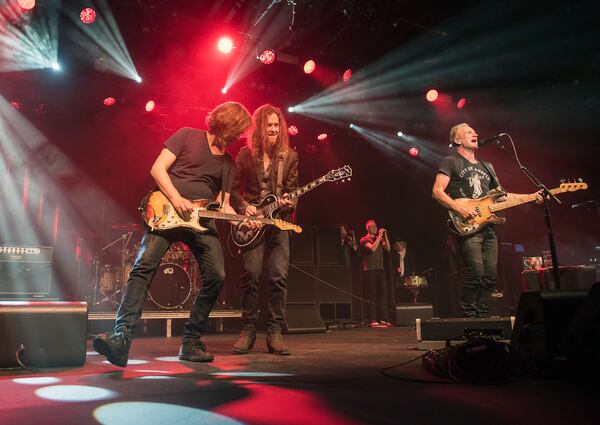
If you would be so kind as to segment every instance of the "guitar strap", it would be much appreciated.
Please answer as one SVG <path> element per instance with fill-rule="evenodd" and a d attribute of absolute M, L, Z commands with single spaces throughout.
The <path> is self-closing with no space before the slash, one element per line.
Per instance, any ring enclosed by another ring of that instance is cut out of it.
<path fill-rule="evenodd" d="M 482 164 L 492 177 L 493 181 L 495 181 L 498 188 L 501 188 L 501 185 L 493 167 L 491 164 L 492 163 L 486 163 L 488 162 L 481 160 Z"/>
<path fill-rule="evenodd" d="M 281 153 L 279 157 L 278 163 L 277 176 L 277 182 L 276 187 L 275 194 L 278 198 L 280 197 L 283 190 L 283 186 L 282 182 L 283 178 L 283 169 L 286 158 L 287 157 L 285 153 Z"/>
<path fill-rule="evenodd" d="M 224 158 L 223 167 L 222 181 L 221 190 L 221 197 L 220 201 L 221 207 L 222 207 L 224 203 L 225 193 L 227 191 L 231 189 L 229 189 L 230 171 L 230 167 L 228 163 L 227 158 Z"/>

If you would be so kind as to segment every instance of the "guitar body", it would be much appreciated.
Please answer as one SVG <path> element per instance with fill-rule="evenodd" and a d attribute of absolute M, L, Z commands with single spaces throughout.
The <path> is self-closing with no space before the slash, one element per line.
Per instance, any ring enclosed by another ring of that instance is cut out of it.
<path fill-rule="evenodd" d="M 219 203 L 212 200 L 200 199 L 191 201 L 194 207 L 190 214 L 185 218 L 180 216 L 166 196 L 161 191 L 156 191 L 148 194 L 142 203 L 140 208 L 143 221 L 149 226 L 152 231 L 161 232 L 169 231 L 175 229 L 186 229 L 198 233 L 206 233 L 209 229 L 202 224 L 209 219 L 200 217 L 201 211 L 215 211 L 219 209 Z"/>
<path fill-rule="evenodd" d="M 476 199 L 464 198 L 455 199 L 455 202 L 464 207 L 476 210 L 478 214 L 475 218 L 467 220 L 464 219 L 458 214 L 453 211 L 449 211 L 450 220 L 454 228 L 453 230 L 461 236 L 466 236 L 474 234 L 483 229 L 486 225 L 493 224 L 501 224 L 505 222 L 505 218 L 499 217 L 492 212 L 490 208 L 495 203 L 497 199 L 506 194 L 501 191 L 492 191 L 485 197 Z"/>
<path fill-rule="evenodd" d="M 265 230 L 264 226 L 257 229 L 241 228 L 240 223 L 232 225 L 231 237 L 234 243 L 241 248 L 249 248 L 255 244 L 259 240 L 260 240 Z M 256 207 L 258 215 L 262 215 L 263 210 L 266 206 L 277 202 L 277 197 L 271 193 L 257 203 L 250 203 Z M 267 215 L 266 218 L 275 218 L 278 214 L 280 210 L 277 207 L 272 213 Z"/>

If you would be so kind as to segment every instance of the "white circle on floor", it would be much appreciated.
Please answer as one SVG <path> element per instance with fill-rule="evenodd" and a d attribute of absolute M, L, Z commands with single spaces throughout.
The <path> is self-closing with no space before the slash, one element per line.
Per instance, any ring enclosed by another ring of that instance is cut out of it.
<path fill-rule="evenodd" d="M 129 425 L 159 425 L 170 424 L 203 425 L 207 424 L 216 425 L 243 425 L 243 423 L 228 417 L 206 410 L 185 406 L 162 403 L 142 402 L 117 402 L 104 405 L 96 409 L 93 414 L 95 419 L 100 423 L 104 425 L 119 425 L 125 423 Z"/>
<path fill-rule="evenodd" d="M 179 360 L 178 356 L 167 356 L 165 357 L 159 357 L 154 360 L 172 362 L 178 362 Z"/>
<path fill-rule="evenodd" d="M 61 382 L 61 379 L 54 377 L 30 377 L 26 378 L 14 378 L 12 381 L 15 383 L 30 385 L 48 385 L 55 384 Z"/>
<path fill-rule="evenodd" d="M 141 360 L 131 359 L 129 361 L 128 359 L 127 365 L 136 365 L 145 364 L 149 362 L 145 360 Z M 101 363 L 108 364 L 112 364 L 107 360 L 106 360 Z"/>
<path fill-rule="evenodd" d="M 55 385 L 37 389 L 35 393 L 38 397 L 46 399 L 58 401 L 77 402 L 101 400 L 117 397 L 118 393 L 112 391 L 104 388 L 78 385 Z"/>

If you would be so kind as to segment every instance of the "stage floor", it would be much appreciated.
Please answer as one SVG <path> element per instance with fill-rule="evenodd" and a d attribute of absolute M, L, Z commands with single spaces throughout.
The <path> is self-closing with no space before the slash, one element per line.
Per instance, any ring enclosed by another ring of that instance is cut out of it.
<path fill-rule="evenodd" d="M 394 379 L 381 375 L 380 369 L 404 362 L 424 353 L 415 350 L 415 331 L 401 328 L 379 329 L 360 328 L 319 334 L 287 335 L 285 339 L 292 351 L 292 356 L 281 357 L 267 354 L 264 334 L 260 334 L 253 353 L 242 356 L 229 354 L 238 334 L 210 334 L 205 337 L 209 350 L 215 354 L 214 363 L 179 362 L 176 358 L 181 338 L 139 338 L 134 341 L 128 367 L 123 369 L 108 364 L 89 347 L 86 364 L 80 368 L 44 370 L 39 373 L 10 370 L 0 370 L 0 424 L 219 424 L 479 424 L 597 424 L 597 390 L 593 385 L 570 380 L 534 380 L 530 378 L 516 378 L 509 384 L 488 386 L 446 383 L 420 383 Z M 388 372 L 400 377 L 437 381 L 418 361 Z"/>

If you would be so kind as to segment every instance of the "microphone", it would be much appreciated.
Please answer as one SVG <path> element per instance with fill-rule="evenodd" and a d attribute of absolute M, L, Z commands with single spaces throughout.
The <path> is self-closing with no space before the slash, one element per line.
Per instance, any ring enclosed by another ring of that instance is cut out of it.
<path fill-rule="evenodd" d="M 593 204 L 597 202 L 594 200 L 588 200 L 586 201 L 585 201 L 575 204 L 572 205 L 571 208 L 576 208 L 590 204 Z"/>
<path fill-rule="evenodd" d="M 507 133 L 501 133 L 499 134 L 489 138 L 483 139 L 478 141 L 478 146 L 481 147 L 482 147 L 490 143 L 498 142 L 500 139 L 502 137 L 507 135 Z"/>

